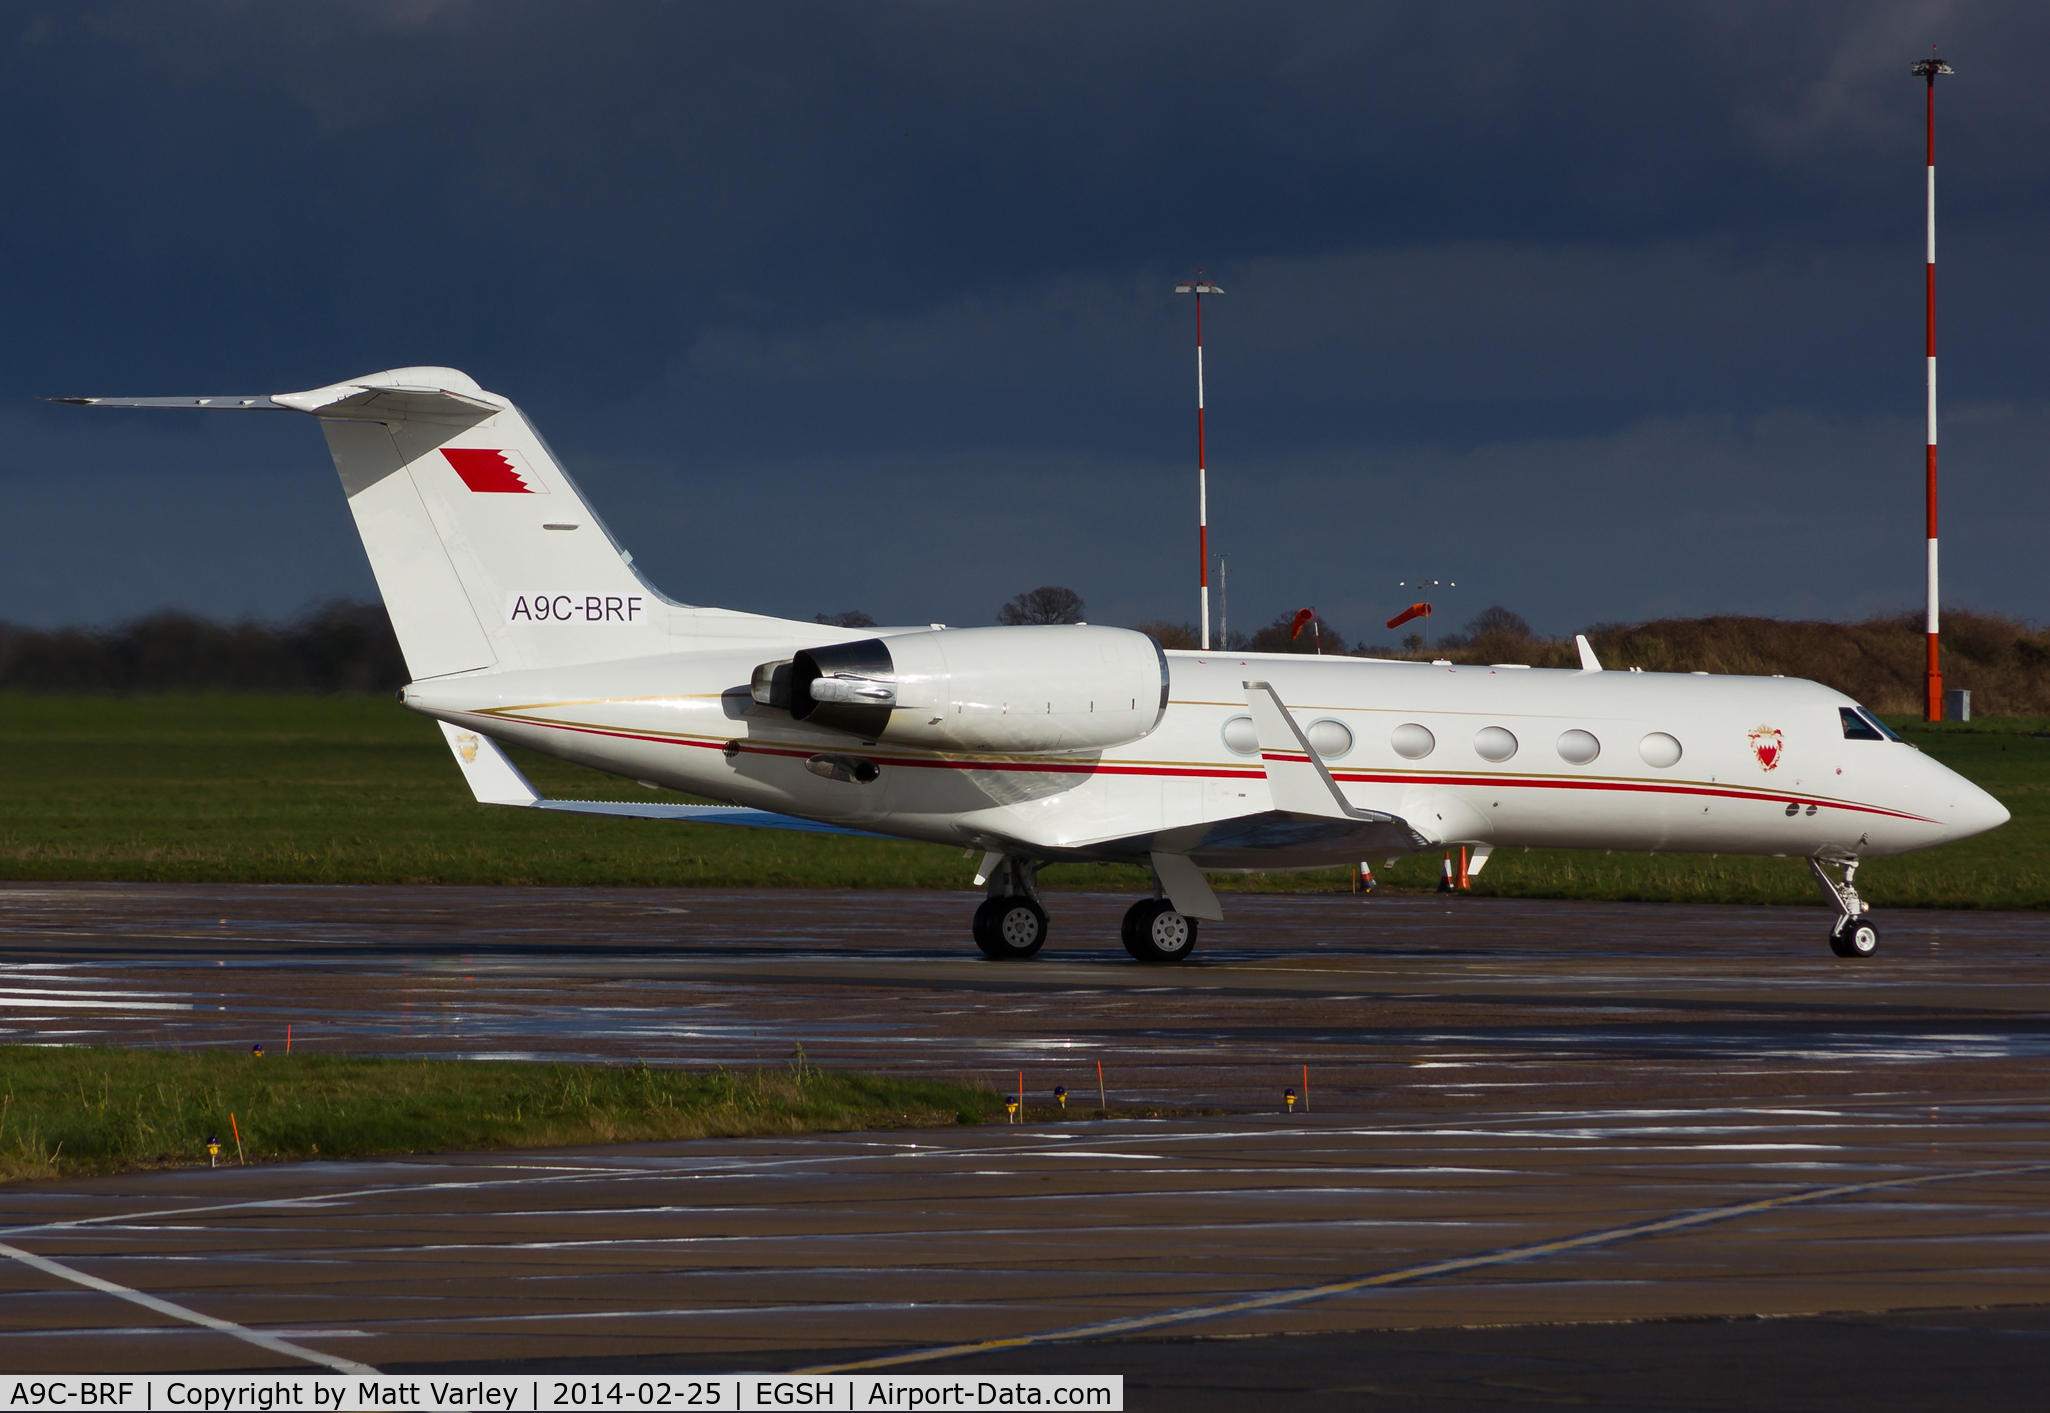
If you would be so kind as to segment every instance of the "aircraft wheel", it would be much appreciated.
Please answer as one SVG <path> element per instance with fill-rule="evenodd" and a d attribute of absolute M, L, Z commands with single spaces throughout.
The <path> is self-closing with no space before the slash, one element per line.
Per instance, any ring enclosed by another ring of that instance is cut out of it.
<path fill-rule="evenodd" d="M 1878 935 L 1875 925 L 1862 919 L 1846 920 L 1833 931 L 1830 940 L 1831 951 L 1837 956 L 1844 958 L 1859 958 L 1872 956 L 1878 948 Z"/>
<path fill-rule="evenodd" d="M 998 960 L 1024 959 L 1032 956 L 1043 946 L 1048 932 L 1048 918 L 1043 908 L 1027 896 L 986 899 L 978 908 L 973 920 L 973 934 L 978 947 L 990 958 Z"/>
<path fill-rule="evenodd" d="M 1139 962 L 1153 964 L 1181 962 L 1192 952 L 1197 938 L 1197 920 L 1177 913 L 1169 900 L 1148 898 L 1134 905 L 1125 915 L 1121 929 L 1123 942 L 1129 954 Z"/>

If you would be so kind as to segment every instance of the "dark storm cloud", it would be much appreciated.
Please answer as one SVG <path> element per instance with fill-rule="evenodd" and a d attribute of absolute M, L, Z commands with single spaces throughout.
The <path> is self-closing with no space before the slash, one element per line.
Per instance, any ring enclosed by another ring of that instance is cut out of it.
<path fill-rule="evenodd" d="M 1918 599 L 1920 93 L 1904 69 L 1937 38 L 1962 72 L 1944 91 L 1944 297 L 1953 585 L 1985 606 L 2045 615 L 2013 527 L 2039 524 L 2050 130 L 2036 83 L 2050 16 L 2024 5 L 523 5 L 17 5 L 0 62 L 0 112 L 8 123 L 0 470 L 34 513 L 0 533 L 0 616 L 33 622 L 109 617 L 166 604 L 271 614 L 370 585 L 310 425 L 169 426 L 32 406 L 35 392 L 276 392 L 408 362 L 458 365 L 528 408 L 659 582 L 682 597 L 794 614 L 859 605 L 887 619 L 981 621 L 1020 586 L 1073 581 L 1099 619 L 1191 615 L 1189 310 L 1166 287 L 1201 263 L 1230 289 L 1210 313 L 1214 529 L 1257 616 L 1313 601 L 1361 626 L 1387 610 L 1395 579 L 1442 562 L 1549 629 L 1654 611 L 1866 612 Z"/>

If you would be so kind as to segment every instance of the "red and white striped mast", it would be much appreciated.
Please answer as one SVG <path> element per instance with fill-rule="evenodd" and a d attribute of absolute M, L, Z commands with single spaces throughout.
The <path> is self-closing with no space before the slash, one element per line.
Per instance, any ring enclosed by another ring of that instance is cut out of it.
<path fill-rule="evenodd" d="M 1925 719 L 1934 722 L 1943 719 L 1943 692 L 1939 653 L 1939 588 L 1938 565 L 1936 272 L 1935 139 L 1934 79 L 1956 72 L 1938 56 L 1912 65 L 1911 73 L 1925 79 L 1927 98 L 1925 319 L 1927 418 L 1925 457 L 1926 525 L 1926 646 Z"/>
<path fill-rule="evenodd" d="M 1210 621 L 1208 609 L 1207 475 L 1204 416 L 1204 394 L 1201 326 L 1201 299 L 1204 294 L 1218 294 L 1223 292 L 1220 286 L 1202 281 L 1200 269 L 1196 281 L 1175 286 L 1175 292 L 1195 294 L 1196 315 L 1197 426 L 1198 446 L 1199 556 L 1200 648 L 1207 651 L 1210 647 Z"/>

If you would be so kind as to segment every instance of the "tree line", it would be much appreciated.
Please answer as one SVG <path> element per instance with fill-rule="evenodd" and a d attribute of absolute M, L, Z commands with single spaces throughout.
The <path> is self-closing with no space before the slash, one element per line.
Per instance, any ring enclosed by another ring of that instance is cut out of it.
<path fill-rule="evenodd" d="M 222 624 L 180 611 L 162 611 L 109 628 L 34 629 L 0 622 L 0 690 L 58 693 L 234 692 L 355 693 L 395 691 L 410 679 L 387 614 L 382 604 L 333 600 L 286 624 L 249 621 Z"/>
<path fill-rule="evenodd" d="M 220 691 L 263 693 L 380 693 L 394 691 L 410 680 L 388 617 L 381 604 L 334 600 L 288 623 L 218 622 L 170 610 L 108 628 L 33 629 L 0 622 L 0 691 L 89 694 Z M 1912 713 L 1919 711 L 1924 644 L 1920 615 L 1908 612 L 1847 624 L 1728 616 L 1593 626 L 1586 631 L 1606 668 L 1804 677 L 1830 685 L 1881 712 Z M 1290 636 L 1297 615 L 1284 613 L 1251 634 L 1234 631 L 1227 651 L 1359 654 L 1369 657 L 1569 668 L 1579 666 L 1572 639 L 1541 637 L 1514 611 L 1496 604 L 1430 643 L 1417 631 L 1395 645 L 1356 643 L 1321 617 Z M 1946 685 L 1973 691 L 1975 715 L 2050 716 L 2050 633 L 2004 615 L 1949 610 L 1942 639 Z M 995 615 L 1004 624 L 1086 622 L 1086 602 L 1070 588 L 1043 586 L 1012 597 Z M 1155 621 L 1132 625 L 1172 649 L 1195 649 L 1198 637 L 1192 624 Z M 816 614 L 816 621 L 850 629 L 878 626 L 867 612 Z"/>

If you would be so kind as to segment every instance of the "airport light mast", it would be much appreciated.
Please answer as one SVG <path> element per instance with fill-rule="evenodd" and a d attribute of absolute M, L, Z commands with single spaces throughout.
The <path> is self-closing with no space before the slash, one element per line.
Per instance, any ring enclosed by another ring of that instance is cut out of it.
<path fill-rule="evenodd" d="M 1210 647 L 1210 622 L 1208 609 L 1207 488 L 1201 324 L 1201 299 L 1204 294 L 1222 294 L 1222 287 L 1203 281 L 1200 269 L 1196 281 L 1175 286 L 1175 293 L 1194 293 L 1196 309 L 1196 349 L 1198 464 L 1200 648 L 1207 651 Z"/>
<path fill-rule="evenodd" d="M 1925 321 L 1927 425 L 1925 455 L 1926 537 L 1926 647 L 1925 720 L 1933 722 L 1943 720 L 1944 700 L 1939 653 L 1937 362 L 1936 328 L 1935 85 L 1936 76 L 1954 74 L 1954 70 L 1937 56 L 1913 64 L 1910 72 L 1925 79 L 1927 96 Z"/>

